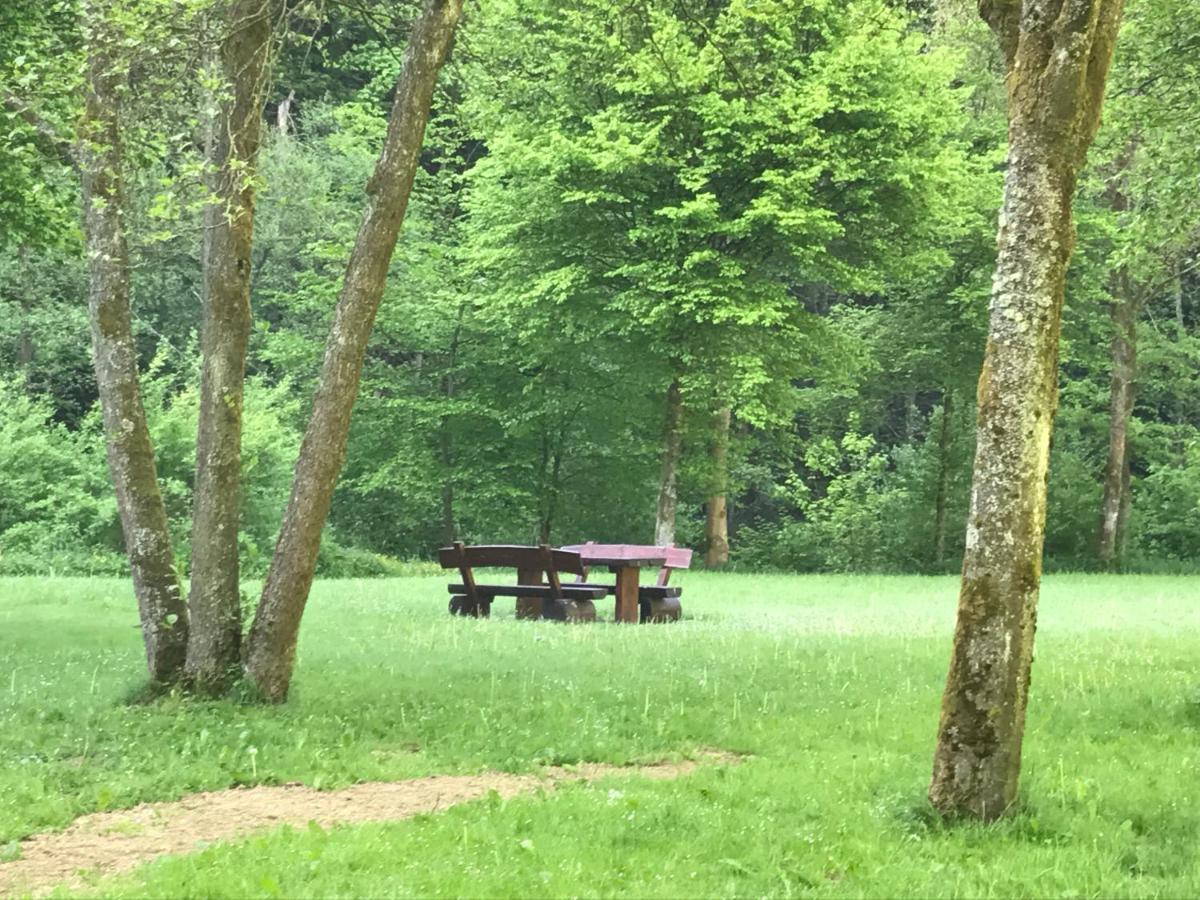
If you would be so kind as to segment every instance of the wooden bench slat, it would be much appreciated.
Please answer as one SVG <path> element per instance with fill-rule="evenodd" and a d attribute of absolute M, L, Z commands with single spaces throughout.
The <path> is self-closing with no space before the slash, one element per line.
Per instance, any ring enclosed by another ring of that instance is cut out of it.
<path fill-rule="evenodd" d="M 538 598 L 551 598 L 555 597 L 552 587 L 547 585 L 486 585 L 476 584 L 474 588 L 478 597 L 506 596 Z M 581 585 L 571 584 L 561 586 L 561 596 L 566 599 L 602 599 L 609 591 L 603 586 Z M 468 595 L 467 586 L 463 584 L 450 584 L 448 590 L 450 594 Z"/>
<path fill-rule="evenodd" d="M 639 585 L 639 599 L 658 599 L 670 597 L 681 597 L 682 587 L 678 586 L 652 585 Z M 593 584 L 589 582 L 575 582 L 569 585 L 564 585 L 564 589 L 571 587 L 587 586 L 602 587 L 610 594 L 615 593 L 616 585 Z"/>
<path fill-rule="evenodd" d="M 471 546 L 455 545 L 439 550 L 439 560 L 443 568 L 495 568 L 534 569 L 545 571 L 548 563 L 555 571 L 578 575 L 583 573 L 583 564 L 579 553 L 545 547 L 536 547 L 513 545 L 483 545 Z"/>

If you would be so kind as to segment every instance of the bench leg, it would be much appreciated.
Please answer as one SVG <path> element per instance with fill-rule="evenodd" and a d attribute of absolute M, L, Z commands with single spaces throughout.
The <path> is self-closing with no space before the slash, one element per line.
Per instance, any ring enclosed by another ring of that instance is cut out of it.
<path fill-rule="evenodd" d="M 491 600 L 486 600 L 475 602 L 464 596 L 456 595 L 449 600 L 449 611 L 451 615 L 478 617 L 490 617 Z"/>
<path fill-rule="evenodd" d="M 665 598 L 661 599 L 645 600 L 639 602 L 640 610 L 640 622 L 645 623 L 653 622 L 657 623 L 677 621 L 681 618 L 681 604 L 679 598 Z"/>
<path fill-rule="evenodd" d="M 520 598 L 516 599 L 516 619 L 537 619 L 543 616 L 543 606 L 541 598 Z M 534 570 L 518 569 L 518 583 L 525 585 L 538 585 L 543 583 L 543 574 L 541 570 Z"/>
<path fill-rule="evenodd" d="M 638 612 L 638 589 L 639 569 L 632 566 L 623 566 L 616 569 L 615 604 L 615 621 L 620 622 L 636 623 L 639 617 Z"/>
<path fill-rule="evenodd" d="M 589 600 L 579 600 L 575 601 L 568 601 L 566 613 L 566 621 L 579 623 L 592 622 L 596 621 L 596 613 L 594 603 Z"/>
<path fill-rule="evenodd" d="M 547 598 L 542 601 L 542 617 L 547 620 L 579 623 L 596 621 L 596 615 L 594 603 L 589 600 L 569 600 L 557 601 L 551 598 Z"/>

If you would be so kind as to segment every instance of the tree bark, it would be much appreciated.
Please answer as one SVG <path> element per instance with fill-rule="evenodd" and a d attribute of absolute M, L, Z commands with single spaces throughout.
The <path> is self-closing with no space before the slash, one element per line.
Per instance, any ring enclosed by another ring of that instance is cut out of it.
<path fill-rule="evenodd" d="M 1116 289 L 1111 311 L 1114 329 L 1111 351 L 1112 362 L 1110 397 L 1109 447 L 1104 477 L 1104 486 L 1098 544 L 1098 555 L 1103 564 L 1110 567 L 1119 559 L 1121 540 L 1127 506 L 1129 458 L 1129 424 L 1133 413 L 1136 372 L 1136 320 L 1140 304 L 1127 274 L 1120 271 L 1115 277 Z"/>
<path fill-rule="evenodd" d="M 28 389 L 28 370 L 36 356 L 30 324 L 33 306 L 32 294 L 27 287 L 20 292 L 21 323 L 18 336 L 16 355 L 16 363 L 26 377 L 26 386 Z M 29 247 L 23 244 L 17 250 L 22 283 L 27 286 L 31 283 L 28 277 Z"/>
<path fill-rule="evenodd" d="M 729 554 L 727 499 L 728 481 L 728 454 L 730 438 L 731 412 L 730 407 L 723 407 L 714 415 L 714 430 L 711 454 L 713 488 L 708 501 L 706 517 L 706 535 L 707 541 L 705 564 L 707 568 L 720 568 L 728 564 Z"/>
<path fill-rule="evenodd" d="M 158 486 L 154 453 L 142 400 L 130 308 L 129 254 L 123 218 L 124 194 L 120 107 L 126 80 L 126 66 L 119 57 L 123 37 L 107 19 L 101 3 L 85 7 L 88 34 L 85 106 L 80 128 L 79 156 L 89 277 L 89 313 L 94 363 L 106 442 L 106 451 L 132 574 L 150 677 L 157 681 L 175 681 L 183 671 L 189 624 L 173 555 L 164 503 Z"/>
<path fill-rule="evenodd" d="M 296 466 L 292 491 L 245 653 L 246 671 L 265 700 L 285 700 L 294 665 L 298 630 L 315 571 L 321 533 L 345 456 L 352 409 L 358 390 L 364 356 L 413 183 L 438 74 L 447 55 L 462 8 L 462 0 L 427 0 L 410 36 L 398 82 L 383 151 L 367 188 L 367 204 L 336 308 L 312 412 Z"/>
<path fill-rule="evenodd" d="M 663 436 L 663 449 L 657 505 L 654 543 L 658 546 L 670 546 L 674 544 L 678 503 L 678 468 L 682 453 L 682 431 L 684 411 L 680 384 L 678 378 L 674 378 L 670 384 L 666 397 L 666 409 Z"/>
<path fill-rule="evenodd" d="M 1181 260 L 1177 259 L 1175 263 L 1174 308 L 1175 319 L 1179 337 L 1183 336 L 1186 332 L 1184 312 L 1184 286 Z"/>
<path fill-rule="evenodd" d="M 949 455 L 951 436 L 951 419 L 953 407 L 953 394 L 947 389 L 944 393 L 940 416 L 938 439 L 938 458 L 937 481 L 935 500 L 935 562 L 939 569 L 944 565 L 946 552 L 946 509 L 950 466 Z"/>
<path fill-rule="evenodd" d="M 190 632 L 185 675 L 194 686 L 205 693 L 222 693 L 237 674 L 242 629 L 239 584 L 240 466 L 246 349 L 251 327 L 250 294 L 256 167 L 261 131 L 272 29 L 271 0 L 232 0 L 225 8 L 224 28 L 219 51 L 222 85 L 208 180 L 210 195 L 205 214 L 201 402 L 198 426 L 192 543 L 191 586 L 189 596 Z"/>
<path fill-rule="evenodd" d="M 543 432 L 541 470 L 539 489 L 538 545 L 550 544 L 553 524 L 557 511 L 562 489 L 562 463 L 567 437 L 568 420 L 560 421 L 560 429 L 552 439 L 550 434 Z"/>
<path fill-rule="evenodd" d="M 976 458 L 954 647 L 943 703 L 929 797 L 939 812 L 991 820 L 1008 812 L 1016 800 L 1040 580 L 1050 439 L 1057 398 L 1059 339 L 1065 274 L 1074 243 L 1071 203 L 1078 171 L 1098 127 L 1106 78 L 1123 0 L 981 0 L 981 12 L 1001 41 L 1008 67 L 1009 153 L 985 359 L 980 379 Z"/>
<path fill-rule="evenodd" d="M 454 444 L 446 414 L 440 418 L 438 433 L 439 455 L 443 473 L 442 490 L 441 488 L 443 538 L 447 547 L 457 539 L 457 522 L 455 512 L 455 480 L 454 469 L 455 461 Z M 455 372 L 466 305 L 465 302 L 459 306 L 455 327 L 452 333 L 447 361 L 447 369 L 442 381 L 442 393 L 448 405 L 452 402 L 456 394 Z"/>

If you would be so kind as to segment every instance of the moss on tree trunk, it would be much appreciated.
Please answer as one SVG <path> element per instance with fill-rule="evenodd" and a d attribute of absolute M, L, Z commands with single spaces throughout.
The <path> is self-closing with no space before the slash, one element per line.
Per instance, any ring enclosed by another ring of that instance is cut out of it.
<path fill-rule="evenodd" d="M 1098 126 L 1106 77 L 1123 0 L 983 0 L 980 10 L 999 38 L 1008 62 L 1009 152 L 985 358 L 978 388 L 977 446 L 954 648 L 941 712 L 930 799 L 943 814 L 993 819 L 1009 811 L 1016 800 L 1040 583 L 1050 440 L 1057 399 L 1059 341 L 1065 274 L 1075 240 L 1070 208 L 1077 174 Z"/>
<path fill-rule="evenodd" d="M 245 670 L 265 699 L 279 701 L 286 699 L 294 664 L 299 626 L 315 572 L 320 539 L 336 483 L 345 458 L 347 437 L 367 345 L 409 199 L 439 71 L 450 49 L 463 0 L 427 0 L 410 36 L 398 82 L 383 151 L 367 187 L 367 207 L 348 266 L 327 343 L 320 379 L 295 471 L 292 491 L 245 652 Z"/>
<path fill-rule="evenodd" d="M 129 258 L 123 215 L 124 196 L 121 130 L 121 98 L 124 92 L 126 65 L 119 54 L 123 38 L 99 3 L 85 6 L 88 30 L 85 106 L 80 128 L 79 156 L 89 279 L 89 314 L 95 371 L 106 442 L 106 451 L 138 604 L 149 673 L 158 682 L 178 679 L 185 661 L 188 624 L 170 539 L 167 516 L 157 480 L 154 452 L 140 391 L 137 355 L 131 326 Z"/>
<path fill-rule="evenodd" d="M 222 83 L 209 178 L 210 201 L 205 214 L 201 400 L 198 428 L 192 542 L 191 588 L 189 595 L 190 632 L 186 669 L 188 680 L 201 691 L 220 694 L 235 676 L 240 658 L 241 622 L 239 581 L 240 465 L 246 348 L 251 327 L 250 293 L 256 169 L 272 29 L 272 0 L 234 0 L 226 5 L 220 52 Z"/>

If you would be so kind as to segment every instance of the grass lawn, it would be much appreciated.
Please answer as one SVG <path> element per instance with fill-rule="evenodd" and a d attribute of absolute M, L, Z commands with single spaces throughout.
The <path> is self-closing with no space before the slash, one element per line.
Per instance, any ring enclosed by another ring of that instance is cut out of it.
<path fill-rule="evenodd" d="M 0 860 L 30 833 L 62 827 L 79 814 L 240 784 L 300 781 L 320 787 L 487 769 L 523 772 L 551 763 L 651 761 L 686 758 L 714 748 L 751 755 L 738 765 L 714 765 L 674 782 L 616 777 L 503 801 L 496 797 L 390 825 L 285 830 L 153 863 L 93 888 L 106 896 L 714 896 L 718 895 L 1142 897 L 1200 897 L 1200 578 L 1054 576 L 1044 586 L 1025 754 L 1022 809 L 993 827 L 941 825 L 925 802 L 939 702 L 949 655 L 957 582 L 954 578 L 683 574 L 685 622 L 666 626 L 563 626 L 515 621 L 504 601 L 491 621 L 452 620 L 445 613 L 444 577 L 318 583 L 308 608 L 291 702 L 277 708 L 165 698 L 148 705 L 127 705 L 144 672 L 132 590 L 120 580 L 0 579 Z"/>

